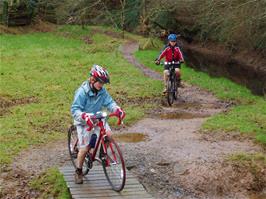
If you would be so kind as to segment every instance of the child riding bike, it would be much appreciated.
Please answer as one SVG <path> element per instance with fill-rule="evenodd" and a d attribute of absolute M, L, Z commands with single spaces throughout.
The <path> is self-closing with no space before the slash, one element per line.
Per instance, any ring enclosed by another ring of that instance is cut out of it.
<path fill-rule="evenodd" d="M 83 178 L 82 169 L 86 154 L 95 147 L 95 144 L 97 139 L 97 135 L 99 131 L 98 127 L 93 129 L 93 122 L 91 116 L 103 108 L 107 108 L 109 112 L 114 112 L 121 121 L 125 117 L 125 113 L 116 103 L 112 98 L 103 85 L 110 82 L 110 78 L 108 73 L 106 69 L 98 65 L 93 65 L 90 71 L 90 74 L 87 81 L 83 82 L 81 86 L 77 89 L 75 93 L 74 100 L 71 107 L 71 113 L 74 119 L 74 124 L 77 128 L 79 150 L 77 160 L 77 168 L 75 174 L 75 184 L 83 184 Z M 106 124 L 107 134 L 109 137 L 111 134 L 111 130 L 108 124 Z"/>
<path fill-rule="evenodd" d="M 184 61 L 184 59 L 182 53 L 180 49 L 177 45 L 177 35 L 175 34 L 170 34 L 168 37 L 168 43 L 163 49 L 160 53 L 158 57 L 155 61 L 155 64 L 159 65 L 160 64 L 160 60 L 165 57 L 165 61 L 168 62 L 176 62 L 183 63 Z M 163 74 L 164 76 L 164 88 L 163 93 L 165 93 L 167 89 L 167 83 L 169 76 L 169 65 L 165 65 Z M 179 77 L 181 76 L 180 69 L 180 64 L 176 64 L 175 66 L 175 70 L 178 84 L 180 85 L 181 78 Z"/>

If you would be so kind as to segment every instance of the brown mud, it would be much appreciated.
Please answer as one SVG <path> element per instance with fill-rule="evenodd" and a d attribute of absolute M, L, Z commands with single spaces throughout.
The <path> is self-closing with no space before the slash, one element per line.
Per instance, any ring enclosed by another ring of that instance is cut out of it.
<path fill-rule="evenodd" d="M 18 99 L 14 99 L 9 96 L 0 96 L 0 116 L 2 116 L 10 112 L 9 108 L 15 106 L 28 104 L 33 103 L 38 103 L 38 98 L 33 96 L 29 97 L 20 98 Z"/>

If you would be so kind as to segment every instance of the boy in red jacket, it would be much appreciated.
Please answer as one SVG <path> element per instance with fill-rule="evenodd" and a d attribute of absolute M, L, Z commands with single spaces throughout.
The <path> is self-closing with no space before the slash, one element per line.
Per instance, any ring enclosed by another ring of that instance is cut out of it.
<path fill-rule="evenodd" d="M 168 62 L 172 62 L 172 61 L 176 62 L 183 63 L 184 61 L 182 53 L 180 49 L 177 45 L 177 38 L 176 34 L 170 34 L 168 37 L 168 39 L 169 43 L 165 46 L 156 60 L 155 63 L 159 65 L 160 64 L 160 60 L 165 57 L 165 61 Z M 164 87 L 165 85 L 163 92 L 165 93 L 167 89 L 167 83 L 169 76 L 169 65 L 165 65 L 164 68 Z M 179 84 L 180 86 L 180 64 L 178 64 L 175 66 L 175 70 L 177 78 Z"/>

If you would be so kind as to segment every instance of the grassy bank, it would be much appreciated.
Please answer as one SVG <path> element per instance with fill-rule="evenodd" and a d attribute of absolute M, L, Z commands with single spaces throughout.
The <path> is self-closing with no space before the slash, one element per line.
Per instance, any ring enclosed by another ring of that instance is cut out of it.
<path fill-rule="evenodd" d="M 153 97 L 159 94 L 161 89 L 161 83 L 155 80 L 149 79 L 143 76 L 141 72 L 131 65 L 126 62 L 118 50 L 118 47 L 122 41 L 94 31 L 90 26 L 84 30 L 77 26 L 65 26 L 54 32 L 46 33 L 34 33 L 19 35 L 2 34 L 0 38 L 1 65 L 0 100 L 1 104 L 0 157 L 0 165 L 11 163 L 12 157 L 22 150 L 33 144 L 42 144 L 61 137 L 65 138 L 68 126 L 73 122 L 70 113 L 70 108 L 73 98 L 74 92 L 87 77 L 90 66 L 95 63 L 106 66 L 111 75 L 111 84 L 107 86 L 109 91 L 115 100 L 119 101 L 121 106 L 123 106 L 127 113 L 125 124 L 130 124 L 142 117 L 145 111 L 148 107 L 144 102 L 141 107 L 129 102 L 136 100 L 141 100 L 146 97 Z"/>
<path fill-rule="evenodd" d="M 232 101 L 238 105 L 232 107 L 229 111 L 225 113 L 221 113 L 214 116 L 209 119 L 203 124 L 202 129 L 209 132 L 216 132 L 220 131 L 229 132 L 240 132 L 247 135 L 254 137 L 255 141 L 265 146 L 266 146 L 266 102 L 264 98 L 254 95 L 246 88 L 231 81 L 227 79 L 223 78 L 212 77 L 205 73 L 196 71 L 184 65 L 182 67 L 182 79 L 190 84 L 195 85 L 208 90 L 215 94 L 219 99 L 227 101 Z M 158 66 L 153 63 L 153 61 L 158 55 L 159 51 L 153 50 L 146 50 L 144 51 L 138 51 L 135 55 L 139 61 L 156 71 L 162 72 L 162 66 Z"/>
<path fill-rule="evenodd" d="M 65 183 L 63 175 L 59 172 L 59 170 L 55 168 L 51 168 L 44 174 L 36 178 L 30 182 L 30 187 L 40 192 L 41 193 L 39 197 L 37 198 L 44 199 L 48 198 L 67 199 L 71 199 L 71 196 Z"/>

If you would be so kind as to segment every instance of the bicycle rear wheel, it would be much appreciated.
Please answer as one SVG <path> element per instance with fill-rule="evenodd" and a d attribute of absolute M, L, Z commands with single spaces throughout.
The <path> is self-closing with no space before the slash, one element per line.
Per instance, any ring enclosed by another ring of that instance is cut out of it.
<path fill-rule="evenodd" d="M 73 125 L 69 128 L 68 133 L 68 148 L 70 156 L 71 161 L 75 169 L 77 168 L 77 158 L 79 150 L 78 145 L 78 138 L 76 126 Z M 89 161 L 87 155 L 84 161 L 82 171 L 83 171 L 83 175 L 85 175 L 89 172 L 88 163 Z"/>
<path fill-rule="evenodd" d="M 174 87 L 172 82 L 170 79 L 167 83 L 167 99 L 169 106 L 173 106 L 172 105 L 174 101 L 174 96 L 173 87 Z"/>
<path fill-rule="evenodd" d="M 107 179 L 113 190 L 117 191 L 117 192 L 121 191 L 124 187 L 126 178 L 126 172 L 124 160 L 120 149 L 118 145 L 114 140 L 110 138 L 110 139 L 106 145 L 107 145 L 107 150 L 104 154 L 103 147 L 101 144 L 100 156 L 102 160 L 102 164 L 105 175 Z"/>

